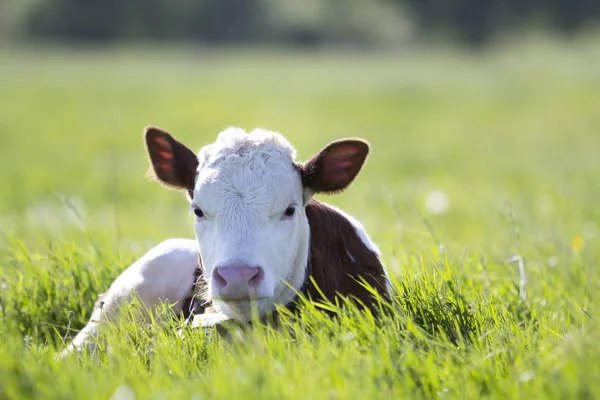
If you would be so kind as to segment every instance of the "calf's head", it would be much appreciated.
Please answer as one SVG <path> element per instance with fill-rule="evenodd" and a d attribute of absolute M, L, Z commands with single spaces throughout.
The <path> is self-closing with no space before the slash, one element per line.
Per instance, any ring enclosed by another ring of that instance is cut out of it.
<path fill-rule="evenodd" d="M 197 155 L 166 132 L 155 127 L 146 127 L 144 135 L 151 166 L 150 174 L 165 186 L 186 191 L 191 205 L 204 274 L 208 284 L 207 297 L 211 299 L 215 308 L 232 317 L 240 319 L 250 318 L 253 305 L 261 316 L 276 303 L 285 304 L 292 300 L 304 281 L 309 254 L 309 227 L 305 209 L 314 193 L 339 193 L 350 184 L 359 172 L 368 154 L 369 144 L 359 139 L 346 139 L 332 142 L 304 164 L 295 162 L 295 150 L 285 138 L 277 133 L 258 129 L 248 134 L 239 128 L 230 128 L 220 133 L 215 143 L 203 147 Z"/>

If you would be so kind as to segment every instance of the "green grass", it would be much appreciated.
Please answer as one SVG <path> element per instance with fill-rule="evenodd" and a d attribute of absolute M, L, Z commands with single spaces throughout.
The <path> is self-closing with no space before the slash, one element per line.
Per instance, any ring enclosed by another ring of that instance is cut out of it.
<path fill-rule="evenodd" d="M 596 322 L 600 315 L 600 232 L 600 38 L 589 38 L 567 43 L 531 41 L 495 47 L 479 55 L 450 50 L 413 51 L 394 54 L 319 53 L 281 53 L 262 50 L 219 53 L 195 50 L 112 49 L 103 51 L 47 50 L 3 50 L 0 55 L 0 233 L 0 398 L 133 398 L 289 398 L 596 398 L 600 396 L 600 333 Z M 183 196 L 143 179 L 147 166 L 141 138 L 144 125 L 162 126 L 195 149 L 212 141 L 220 130 L 233 124 L 249 129 L 259 126 L 285 133 L 305 160 L 331 140 L 349 136 L 366 137 L 372 144 L 372 156 L 355 185 L 344 194 L 324 199 L 359 217 L 383 251 L 383 259 L 395 278 L 397 293 L 379 321 L 345 308 L 331 321 L 306 304 L 302 321 L 287 321 L 284 329 L 256 328 L 230 344 L 214 335 L 188 331 L 186 341 L 176 335 L 178 324 L 138 326 L 132 322 L 110 327 L 107 339 L 112 351 L 99 357 L 54 361 L 69 327 L 79 330 L 86 322 L 98 294 L 104 292 L 114 277 L 152 245 L 168 237 L 192 237 L 192 222 Z M 433 213 L 426 201 L 436 190 L 445 193 L 450 201 L 445 212 Z"/>

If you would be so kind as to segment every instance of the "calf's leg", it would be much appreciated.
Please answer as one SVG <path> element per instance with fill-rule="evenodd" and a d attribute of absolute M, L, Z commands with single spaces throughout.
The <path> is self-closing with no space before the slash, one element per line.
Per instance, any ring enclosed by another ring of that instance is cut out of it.
<path fill-rule="evenodd" d="M 186 239 L 169 239 L 159 244 L 150 250 L 121 273 L 97 302 L 87 325 L 77 334 L 73 340 L 58 357 L 63 357 L 73 351 L 81 352 L 85 350 L 93 353 L 96 349 L 96 338 L 107 322 L 118 322 L 120 315 L 120 307 L 132 300 L 135 293 L 144 309 L 151 311 L 159 304 L 167 302 L 173 304 L 173 309 L 176 313 L 180 312 L 184 300 L 191 295 L 195 278 L 195 272 L 198 265 L 198 246 L 196 240 Z"/>

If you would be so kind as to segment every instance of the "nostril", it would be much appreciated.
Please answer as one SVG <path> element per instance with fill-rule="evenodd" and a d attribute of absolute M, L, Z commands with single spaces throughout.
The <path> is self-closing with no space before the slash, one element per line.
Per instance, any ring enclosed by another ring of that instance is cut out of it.
<path fill-rule="evenodd" d="M 213 279 L 218 287 L 221 288 L 225 288 L 223 287 L 227 286 L 227 282 L 224 277 L 220 274 L 220 268 L 218 267 L 214 269 L 213 275 Z"/>
<path fill-rule="evenodd" d="M 262 268 L 260 267 L 256 267 L 256 272 L 254 276 L 250 279 L 248 283 L 250 287 L 257 288 L 264 279 L 264 272 Z"/>

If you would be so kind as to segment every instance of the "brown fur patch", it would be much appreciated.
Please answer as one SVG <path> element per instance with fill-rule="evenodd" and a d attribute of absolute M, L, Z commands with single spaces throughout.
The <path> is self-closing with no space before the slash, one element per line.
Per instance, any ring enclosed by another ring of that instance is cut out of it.
<path fill-rule="evenodd" d="M 312 276 L 327 300 L 334 301 L 337 295 L 348 296 L 357 298 L 368 307 L 372 309 L 373 303 L 371 295 L 359 282 L 363 279 L 367 283 L 375 288 L 383 296 L 387 295 L 385 273 L 384 268 L 377 254 L 368 249 L 359 237 L 355 228 L 345 217 L 325 204 L 312 200 L 306 208 L 306 212 L 310 227 L 310 257 L 312 272 Z M 318 299 L 322 298 L 313 285 L 309 285 L 308 293 L 311 299 Z M 352 260 L 348 254 L 352 255 Z"/>

